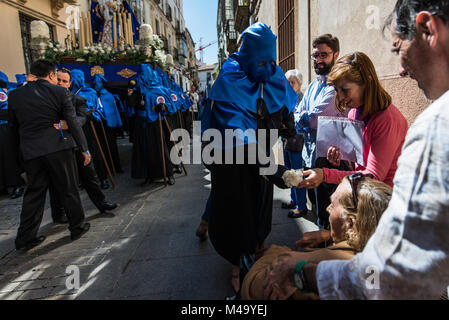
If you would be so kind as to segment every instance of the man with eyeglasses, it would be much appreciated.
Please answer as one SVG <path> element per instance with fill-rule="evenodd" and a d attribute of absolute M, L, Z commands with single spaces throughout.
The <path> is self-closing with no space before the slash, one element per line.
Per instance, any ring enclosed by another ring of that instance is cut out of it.
<path fill-rule="evenodd" d="M 105 196 L 101 190 L 98 177 L 92 162 L 85 166 L 83 164 L 83 159 L 81 151 L 79 149 L 74 152 L 81 182 L 91 200 L 101 213 L 115 209 L 118 204 L 107 202 Z M 86 99 L 73 93 L 69 90 L 72 78 L 70 70 L 64 68 L 57 70 L 57 77 L 58 85 L 67 89 L 69 92 L 69 96 L 75 108 L 77 119 L 77 121 L 85 133 L 86 137 L 88 137 L 86 125 L 88 115 L 86 112 Z M 65 209 L 59 197 L 57 189 L 52 186 L 50 188 L 50 200 L 52 212 L 52 218 L 55 223 L 69 223 L 65 213 Z M 70 130 L 67 125 L 65 120 L 61 120 L 59 124 L 54 124 L 55 129 L 59 130 L 59 126 L 61 123 L 61 129 L 66 130 Z"/>
<path fill-rule="evenodd" d="M 300 104 L 297 107 L 295 111 L 295 119 L 297 131 L 304 135 L 304 145 L 302 154 L 305 168 L 312 168 L 316 167 L 316 141 L 318 116 L 332 116 L 341 117 L 346 115 L 340 113 L 335 106 L 334 98 L 335 92 L 334 87 L 327 84 L 327 77 L 339 56 L 340 49 L 339 40 L 330 34 L 325 34 L 316 38 L 312 44 L 313 49 L 311 57 L 313 61 L 315 71 L 318 77 L 309 85 Z M 316 200 L 316 206 L 318 217 L 318 224 L 321 229 L 325 229 L 329 227 L 328 215 L 325 209 L 320 210 L 318 200 Z M 307 209 L 302 211 L 292 211 L 288 214 L 290 218 L 298 218 L 308 213 Z M 312 199 L 317 198 L 316 191 L 309 193 Z"/>

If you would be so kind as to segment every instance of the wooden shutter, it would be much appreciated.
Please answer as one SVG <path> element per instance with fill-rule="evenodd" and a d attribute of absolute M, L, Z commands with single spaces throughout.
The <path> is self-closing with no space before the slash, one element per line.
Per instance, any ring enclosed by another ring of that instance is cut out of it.
<path fill-rule="evenodd" d="M 291 69 L 295 69 L 295 20 L 294 16 L 295 10 L 295 0 L 278 0 L 278 32 L 279 60 L 279 64 L 282 69 L 286 72 Z"/>

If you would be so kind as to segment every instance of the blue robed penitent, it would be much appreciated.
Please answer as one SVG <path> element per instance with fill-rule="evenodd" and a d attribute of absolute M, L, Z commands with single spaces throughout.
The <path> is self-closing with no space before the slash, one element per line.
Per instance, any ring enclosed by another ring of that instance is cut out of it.
<path fill-rule="evenodd" d="M 87 111 L 94 110 L 92 114 L 96 121 L 101 121 L 102 117 L 99 111 L 98 98 L 96 91 L 90 87 L 86 86 L 85 81 L 84 75 L 83 71 L 76 69 L 71 70 L 72 80 L 71 88 L 70 88 L 73 93 L 78 95 L 86 99 Z"/>
<path fill-rule="evenodd" d="M 263 97 L 268 113 L 273 114 L 286 107 L 285 112 L 288 114 L 294 110 L 296 102 L 296 94 L 290 85 L 281 68 L 275 64 L 276 58 L 276 48 L 275 41 L 276 37 L 267 26 L 257 23 L 246 30 L 242 35 L 245 39 L 239 52 L 232 54 L 224 64 L 212 89 L 207 103 L 201 115 L 202 125 L 202 132 L 211 128 L 219 130 L 224 137 L 226 129 L 240 129 L 244 131 L 250 129 L 257 130 L 257 120 L 255 116 L 258 112 L 257 107 L 257 100 Z M 244 137 L 236 141 L 232 147 L 256 142 L 255 137 Z"/>
<path fill-rule="evenodd" d="M 121 127 L 122 123 L 118 109 L 116 103 L 114 96 L 108 91 L 104 88 L 104 84 L 108 81 L 100 74 L 95 74 L 94 79 L 94 89 L 97 93 L 98 96 L 99 112 L 106 121 L 107 127 Z"/>

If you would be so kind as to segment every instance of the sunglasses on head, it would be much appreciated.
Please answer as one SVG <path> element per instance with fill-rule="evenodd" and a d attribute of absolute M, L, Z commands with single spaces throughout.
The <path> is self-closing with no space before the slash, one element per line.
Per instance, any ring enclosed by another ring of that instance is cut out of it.
<path fill-rule="evenodd" d="M 373 179 L 375 177 L 371 174 L 365 174 L 359 173 L 355 173 L 347 177 L 350 183 L 352 189 L 352 193 L 354 201 L 354 205 L 355 205 L 354 209 L 357 210 L 358 206 L 358 193 L 357 189 L 360 182 L 363 178 L 369 178 Z"/>

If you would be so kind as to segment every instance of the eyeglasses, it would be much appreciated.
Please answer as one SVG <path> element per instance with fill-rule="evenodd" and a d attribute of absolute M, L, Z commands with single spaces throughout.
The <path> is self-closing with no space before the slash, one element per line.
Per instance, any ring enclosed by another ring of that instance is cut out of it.
<path fill-rule="evenodd" d="M 319 57 L 322 59 L 326 59 L 331 53 L 332 55 L 332 52 L 317 52 L 313 54 L 312 53 L 311 58 L 315 60 Z"/>
<path fill-rule="evenodd" d="M 347 177 L 350 183 L 352 189 L 352 193 L 354 201 L 355 206 L 354 209 L 357 209 L 358 207 L 358 195 L 357 197 L 358 192 L 357 191 L 358 185 L 363 178 L 369 178 L 373 179 L 375 177 L 371 174 L 365 174 L 359 173 L 355 173 Z"/>

